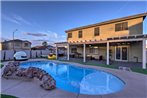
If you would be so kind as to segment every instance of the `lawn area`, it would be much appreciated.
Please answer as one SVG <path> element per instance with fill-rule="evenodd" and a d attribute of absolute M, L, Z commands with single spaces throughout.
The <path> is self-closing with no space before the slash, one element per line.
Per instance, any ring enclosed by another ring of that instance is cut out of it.
<path fill-rule="evenodd" d="M 110 68 L 117 69 L 119 67 L 115 65 L 111 65 L 109 66 L 104 64 L 100 64 L 92 62 L 85 62 L 85 63 L 81 61 L 76 61 L 75 63 L 83 64 L 88 65 L 97 66 Z M 61 60 L 58 61 L 70 62 L 74 62 L 73 61 Z"/>
<path fill-rule="evenodd" d="M 17 98 L 17 97 L 9 95 L 1 94 L 1 96 L 0 94 L 1 98 Z"/>
<path fill-rule="evenodd" d="M 95 63 L 91 62 L 87 62 L 85 63 L 81 61 L 76 61 L 75 63 L 83 64 L 88 65 L 97 66 L 109 68 L 118 69 L 118 66 L 116 65 L 108 65 Z M 135 72 L 143 74 L 147 74 L 147 69 L 137 68 L 139 67 L 135 67 L 130 69 L 134 72 Z M 72 61 L 63 60 L 60 60 L 58 61 L 70 62 Z"/>
<path fill-rule="evenodd" d="M 135 67 L 130 69 L 134 72 L 142 73 L 143 74 L 147 74 L 147 69 L 137 68 L 135 68 Z"/>

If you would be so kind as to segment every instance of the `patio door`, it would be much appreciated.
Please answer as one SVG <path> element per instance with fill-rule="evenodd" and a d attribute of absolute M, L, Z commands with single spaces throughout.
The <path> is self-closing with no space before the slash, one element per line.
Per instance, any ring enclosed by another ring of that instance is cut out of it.
<path fill-rule="evenodd" d="M 116 47 L 115 48 L 115 60 L 118 61 L 128 61 L 128 47 L 126 46 L 118 46 Z"/>

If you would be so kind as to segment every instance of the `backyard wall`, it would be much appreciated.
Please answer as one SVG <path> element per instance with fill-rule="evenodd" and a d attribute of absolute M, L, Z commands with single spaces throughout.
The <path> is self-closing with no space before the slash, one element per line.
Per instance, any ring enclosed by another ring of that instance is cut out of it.
<path fill-rule="evenodd" d="M 28 58 L 38 58 L 42 56 L 40 55 L 47 55 L 52 52 L 49 50 L 23 50 L 27 55 Z M 7 60 L 13 60 L 14 51 L 12 50 L 0 50 L 1 54 L 0 52 L 0 60 L 4 60 L 2 61 Z"/>

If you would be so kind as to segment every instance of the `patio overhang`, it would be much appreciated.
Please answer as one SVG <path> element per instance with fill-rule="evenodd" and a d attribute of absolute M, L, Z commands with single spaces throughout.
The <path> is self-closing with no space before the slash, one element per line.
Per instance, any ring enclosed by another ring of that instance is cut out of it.
<path fill-rule="evenodd" d="M 107 48 L 106 54 L 107 52 L 106 60 L 106 64 L 109 65 L 109 48 L 112 43 L 123 43 L 127 42 L 125 43 L 129 42 L 129 43 L 137 41 L 141 41 L 142 43 L 142 68 L 145 69 L 146 69 L 146 46 L 147 34 L 144 34 L 140 35 L 130 35 L 126 36 L 114 37 L 101 40 L 95 40 L 97 39 L 93 40 L 89 40 L 77 41 L 72 41 L 64 43 L 58 43 L 56 44 L 57 48 L 59 46 L 64 46 L 64 48 L 66 44 L 67 50 L 67 60 L 71 59 L 69 57 L 69 49 L 70 45 L 82 45 L 83 47 L 83 62 L 86 62 L 86 45 L 91 44 L 91 45 L 94 44 L 92 45 L 97 44 L 105 44 Z"/>
<path fill-rule="evenodd" d="M 143 41 L 141 40 L 146 39 L 147 41 L 147 34 L 144 34 L 140 35 L 131 35 L 118 37 L 114 37 L 105 39 L 101 40 L 103 39 L 99 40 L 94 39 L 96 40 L 90 40 L 76 41 L 71 41 L 67 43 L 70 45 L 83 44 L 93 44 L 104 43 L 111 42 L 109 43 L 114 42 L 125 42 L 138 41 Z"/>

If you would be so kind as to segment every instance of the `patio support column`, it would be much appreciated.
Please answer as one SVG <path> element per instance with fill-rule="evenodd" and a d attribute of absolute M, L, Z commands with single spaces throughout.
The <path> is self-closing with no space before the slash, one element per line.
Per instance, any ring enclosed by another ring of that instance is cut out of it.
<path fill-rule="evenodd" d="M 58 48 L 56 44 L 56 61 L 58 58 Z"/>
<path fill-rule="evenodd" d="M 67 44 L 67 60 L 69 60 L 69 44 Z"/>
<path fill-rule="evenodd" d="M 107 60 L 106 64 L 109 65 L 109 42 L 107 42 Z"/>
<path fill-rule="evenodd" d="M 144 38 L 142 41 L 142 68 L 145 69 L 146 69 L 146 40 Z"/>
<path fill-rule="evenodd" d="M 86 44 L 83 44 L 83 62 L 86 62 Z"/>

